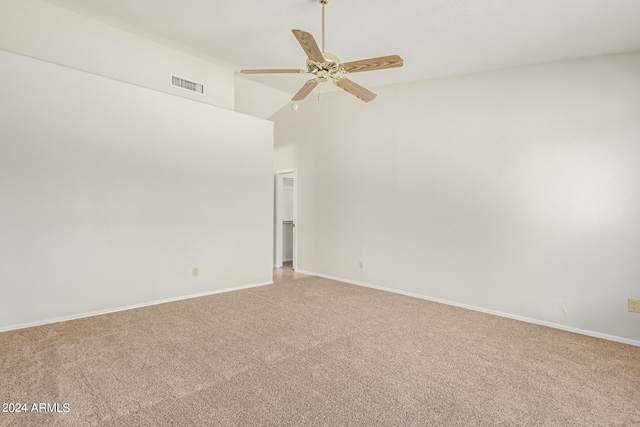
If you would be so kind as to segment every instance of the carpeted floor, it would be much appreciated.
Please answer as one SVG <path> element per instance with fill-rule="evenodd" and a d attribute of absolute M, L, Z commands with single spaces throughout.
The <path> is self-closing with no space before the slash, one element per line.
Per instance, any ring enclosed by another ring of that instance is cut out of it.
<path fill-rule="evenodd" d="M 313 277 L 308 277 L 261 287 L 0 334 L 0 403 L 26 403 L 27 413 L 0 413 L 0 426 L 54 425 L 58 426 L 271 425 L 293 426 L 312 425 L 343 426 L 503 425 L 507 426 L 640 425 L 640 348 L 579 335 L 389 293 Z M 34 403 L 49 403 L 50 412 L 31 412 Z"/>

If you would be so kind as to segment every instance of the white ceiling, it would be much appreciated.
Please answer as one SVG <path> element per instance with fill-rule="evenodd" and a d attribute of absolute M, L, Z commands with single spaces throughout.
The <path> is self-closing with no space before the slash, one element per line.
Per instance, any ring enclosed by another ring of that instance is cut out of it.
<path fill-rule="evenodd" d="M 640 50 L 640 0 L 331 0 L 326 9 L 326 50 L 337 55 L 344 62 L 397 53 L 405 59 L 405 67 L 398 69 L 377 71 L 352 75 L 353 80 L 368 87 L 478 72 L 530 64 Z M 48 0 L 52 3 L 170 46 L 210 60 L 238 71 L 245 68 L 304 68 L 306 57 L 290 30 L 301 29 L 312 33 L 321 45 L 321 6 L 315 0 Z M 290 74 L 272 76 L 250 76 L 252 80 L 294 94 L 309 76 Z M 333 85 L 321 85 L 325 91 Z"/>

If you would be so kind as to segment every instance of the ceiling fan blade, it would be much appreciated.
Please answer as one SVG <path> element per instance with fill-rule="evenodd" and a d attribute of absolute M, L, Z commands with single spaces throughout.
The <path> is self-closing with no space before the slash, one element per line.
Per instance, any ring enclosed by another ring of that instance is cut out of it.
<path fill-rule="evenodd" d="M 296 93 L 292 99 L 293 101 L 297 101 L 305 99 L 313 90 L 319 83 L 319 82 L 314 79 L 310 79 L 312 80 L 307 81 L 301 89 Z"/>
<path fill-rule="evenodd" d="M 392 55 L 388 56 L 380 57 L 354 61 L 342 64 L 343 68 L 346 73 L 352 73 L 385 69 L 401 67 L 403 66 L 403 59 L 397 55 Z"/>
<path fill-rule="evenodd" d="M 306 71 L 307 70 L 293 69 L 253 69 L 249 70 L 241 70 L 240 73 L 245 74 L 267 74 L 288 73 L 305 73 Z"/>
<path fill-rule="evenodd" d="M 325 61 L 321 51 L 318 46 L 313 36 L 309 33 L 301 30 L 293 29 L 292 31 L 294 35 L 307 55 L 310 60 L 321 63 Z"/>
<path fill-rule="evenodd" d="M 352 81 L 346 78 L 337 78 L 333 81 L 337 86 L 341 88 L 347 92 L 357 97 L 363 101 L 367 102 L 371 101 L 376 98 L 376 94 L 363 87 Z"/>

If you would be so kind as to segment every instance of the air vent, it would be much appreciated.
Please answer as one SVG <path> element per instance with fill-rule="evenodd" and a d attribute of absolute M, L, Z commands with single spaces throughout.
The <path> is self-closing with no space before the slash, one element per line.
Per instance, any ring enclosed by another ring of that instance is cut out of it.
<path fill-rule="evenodd" d="M 177 87 L 184 89 L 201 94 L 204 94 L 204 88 L 203 84 L 187 80 L 176 76 L 172 76 L 172 86 Z"/>

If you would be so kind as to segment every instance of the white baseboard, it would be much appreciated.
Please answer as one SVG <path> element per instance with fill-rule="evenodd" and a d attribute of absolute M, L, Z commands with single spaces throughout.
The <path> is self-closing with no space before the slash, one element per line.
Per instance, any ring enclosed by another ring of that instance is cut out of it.
<path fill-rule="evenodd" d="M 95 311 L 74 315 L 36 321 L 0 327 L 0 332 L 15 330 L 50 324 L 72 320 L 101 315 L 150 306 L 178 301 L 188 299 L 229 292 L 245 289 L 264 286 L 273 284 L 273 282 L 265 282 L 254 284 L 200 293 L 187 295 L 171 298 L 125 306 L 109 309 Z"/>
<path fill-rule="evenodd" d="M 563 325 L 531 318 L 483 308 L 442 299 L 400 290 L 383 287 L 360 282 L 302 270 L 296 270 L 300 273 L 324 278 L 388 292 L 404 295 L 430 301 L 480 312 L 525 322 L 553 328 L 593 337 L 640 347 L 640 341 L 597 332 Z"/>

